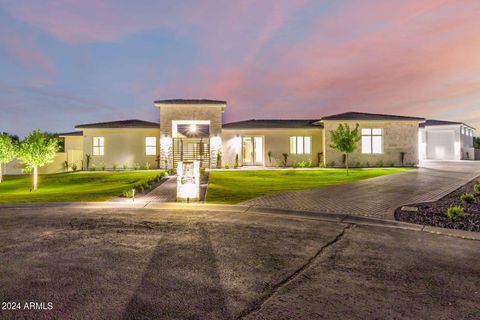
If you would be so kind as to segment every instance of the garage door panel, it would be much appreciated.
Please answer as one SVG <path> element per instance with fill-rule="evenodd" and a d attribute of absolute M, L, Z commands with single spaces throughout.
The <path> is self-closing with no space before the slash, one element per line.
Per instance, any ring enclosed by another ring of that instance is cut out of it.
<path fill-rule="evenodd" d="M 452 129 L 447 131 L 431 131 L 427 132 L 427 158 L 434 160 L 454 160 L 455 151 L 454 149 L 455 133 Z"/>

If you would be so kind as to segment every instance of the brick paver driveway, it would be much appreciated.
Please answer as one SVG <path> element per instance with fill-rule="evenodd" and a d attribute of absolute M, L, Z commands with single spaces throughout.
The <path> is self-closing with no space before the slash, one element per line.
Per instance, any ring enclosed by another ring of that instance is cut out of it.
<path fill-rule="evenodd" d="M 250 206 L 331 213 L 362 215 L 386 219 L 394 219 L 393 213 L 396 208 L 402 205 L 419 202 L 434 201 L 454 190 L 472 179 L 480 175 L 480 161 L 425 161 L 417 171 L 379 177 L 347 184 L 328 187 L 320 189 L 300 191 L 286 192 L 260 197 L 241 203 Z"/>

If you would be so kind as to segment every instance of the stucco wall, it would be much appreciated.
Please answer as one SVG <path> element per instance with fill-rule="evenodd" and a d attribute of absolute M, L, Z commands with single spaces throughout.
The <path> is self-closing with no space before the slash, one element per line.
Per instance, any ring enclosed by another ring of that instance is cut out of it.
<path fill-rule="evenodd" d="M 218 141 L 221 135 L 222 129 L 222 115 L 225 105 L 217 104 L 210 105 L 210 104 L 195 105 L 187 104 L 155 104 L 160 110 L 160 119 L 161 153 L 161 165 L 164 166 L 166 162 L 168 168 L 173 168 L 173 159 L 171 155 L 172 121 L 184 120 L 185 121 L 194 120 L 198 121 L 201 120 L 210 122 L 210 152 L 211 166 L 216 167 L 216 156 L 219 145 Z"/>
<path fill-rule="evenodd" d="M 143 167 L 148 161 L 151 168 L 156 168 L 157 164 L 156 159 L 159 153 L 159 143 L 158 139 L 160 134 L 160 129 L 132 129 L 125 128 L 121 129 L 86 129 L 82 131 L 84 132 L 83 141 L 84 165 L 86 170 L 86 154 L 91 155 L 90 165 L 95 164 L 98 170 L 104 163 L 107 168 L 112 168 L 113 164 L 116 164 L 118 168 L 122 168 L 125 163 L 130 169 L 136 163 Z M 145 137 L 157 137 L 157 155 L 146 156 L 146 152 Z M 93 137 L 104 137 L 104 156 L 93 156 Z"/>
<path fill-rule="evenodd" d="M 232 166 L 237 153 L 239 156 L 239 165 L 243 165 L 242 152 L 242 136 L 260 136 L 264 137 L 264 155 L 263 157 L 265 166 L 274 166 L 278 162 L 283 163 L 283 153 L 289 154 L 288 159 L 288 165 L 292 165 L 293 163 L 311 159 L 314 165 L 318 165 L 318 153 L 322 151 L 322 130 L 320 127 L 312 129 L 250 129 L 238 130 L 224 129 L 222 133 L 222 159 L 223 165 L 228 162 Z M 312 147 L 311 154 L 290 154 L 290 136 L 312 136 Z M 270 164 L 268 154 L 270 150 L 272 153 L 272 160 Z"/>
<path fill-rule="evenodd" d="M 383 154 L 362 154 L 361 141 L 358 144 L 357 150 L 351 154 L 349 163 L 352 167 L 358 163 L 362 166 L 366 166 L 367 161 L 371 167 L 377 165 L 379 161 L 383 161 L 384 165 L 388 165 L 392 162 L 396 165 L 401 165 L 401 152 L 405 152 L 404 164 L 407 165 L 411 163 L 417 164 L 419 159 L 418 150 L 418 139 L 419 125 L 418 121 L 337 121 L 330 120 L 323 121 L 324 127 L 324 146 L 325 160 L 326 164 L 334 161 L 336 166 L 343 166 L 343 155 L 337 151 L 329 147 L 331 143 L 331 136 L 330 131 L 335 130 L 340 123 L 347 123 L 353 129 L 358 122 L 360 130 L 363 128 L 379 128 L 383 129 Z"/>

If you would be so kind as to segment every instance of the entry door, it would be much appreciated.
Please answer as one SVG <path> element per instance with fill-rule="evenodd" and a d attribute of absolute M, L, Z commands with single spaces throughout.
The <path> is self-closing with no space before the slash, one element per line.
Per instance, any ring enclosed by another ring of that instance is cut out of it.
<path fill-rule="evenodd" d="M 262 136 L 242 136 L 243 154 L 243 165 L 263 165 L 264 160 L 263 157 L 264 153 L 263 138 Z"/>

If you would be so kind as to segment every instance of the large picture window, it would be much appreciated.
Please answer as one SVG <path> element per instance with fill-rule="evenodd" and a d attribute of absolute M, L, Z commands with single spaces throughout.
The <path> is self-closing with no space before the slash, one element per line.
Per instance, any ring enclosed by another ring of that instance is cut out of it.
<path fill-rule="evenodd" d="M 93 137 L 93 155 L 96 156 L 103 156 L 104 154 L 104 137 Z"/>
<path fill-rule="evenodd" d="M 145 139 L 146 151 L 146 155 L 156 155 L 157 148 L 156 144 L 157 142 L 157 138 L 155 137 L 146 137 Z"/>
<path fill-rule="evenodd" d="M 362 137 L 361 141 L 362 145 L 362 154 L 379 154 L 383 153 L 383 129 L 377 128 L 371 128 L 373 129 L 368 128 L 368 129 L 361 129 Z"/>
<path fill-rule="evenodd" d="M 311 137 L 309 136 L 294 136 L 290 137 L 290 154 L 311 154 Z"/>

